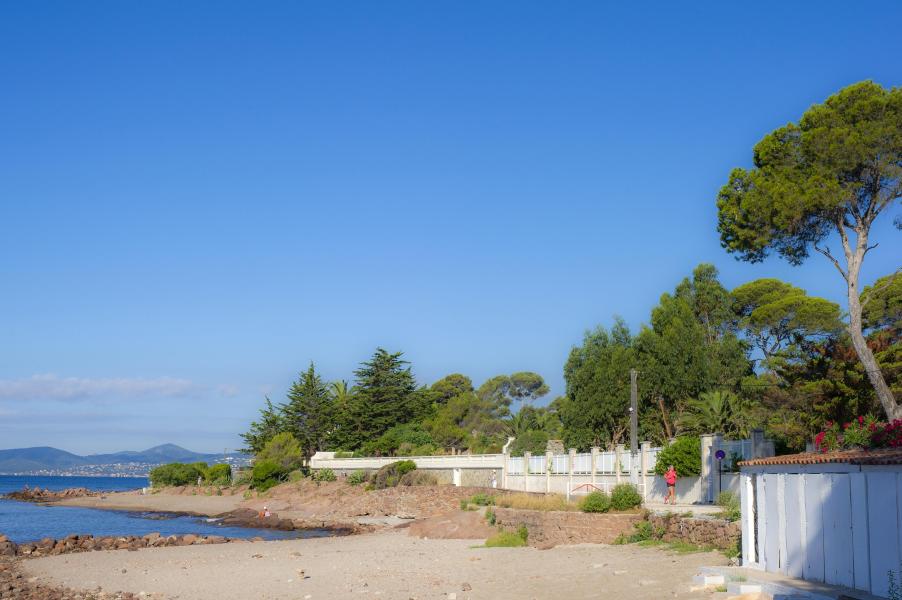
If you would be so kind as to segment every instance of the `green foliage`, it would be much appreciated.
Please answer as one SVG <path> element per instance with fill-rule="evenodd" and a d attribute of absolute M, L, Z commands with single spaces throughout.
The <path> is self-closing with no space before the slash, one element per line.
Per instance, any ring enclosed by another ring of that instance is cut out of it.
<path fill-rule="evenodd" d="M 317 482 L 329 482 L 336 481 L 337 478 L 333 470 L 328 468 L 316 470 L 313 475 L 313 480 Z"/>
<path fill-rule="evenodd" d="M 715 503 L 723 509 L 719 514 L 720 517 L 730 521 L 737 521 L 741 516 L 740 500 L 737 494 L 730 491 L 723 491 L 718 496 Z"/>
<path fill-rule="evenodd" d="M 433 394 L 432 399 L 438 405 L 447 403 L 450 399 L 463 394 L 474 392 L 474 388 L 471 379 L 462 374 L 455 373 L 446 376 L 434 383 L 430 388 Z"/>
<path fill-rule="evenodd" d="M 565 366 L 566 394 L 559 402 L 559 411 L 564 430 L 564 441 L 566 445 L 584 451 L 593 446 L 611 446 L 620 442 L 629 425 L 630 379 L 629 370 L 636 366 L 636 355 L 631 334 L 624 321 L 617 319 L 610 332 L 602 327 L 585 334 L 582 345 L 572 349 Z"/>
<path fill-rule="evenodd" d="M 580 509 L 582 512 L 593 513 L 604 513 L 611 509 L 611 497 L 606 493 L 599 491 L 593 491 L 584 497 L 580 504 Z"/>
<path fill-rule="evenodd" d="M 686 405 L 686 411 L 678 421 L 684 432 L 692 434 L 701 434 L 718 432 L 723 434 L 729 439 L 744 439 L 749 436 L 754 415 L 754 406 L 746 399 L 731 392 L 714 391 L 700 394 L 698 398 L 689 400 Z"/>
<path fill-rule="evenodd" d="M 390 353 L 379 347 L 370 360 L 362 363 L 355 373 L 357 380 L 356 392 L 349 408 L 349 422 L 346 427 L 348 447 L 360 448 L 367 441 L 377 439 L 393 426 L 414 421 L 423 415 L 426 409 L 423 405 L 424 396 L 418 393 L 415 380 L 407 362 L 401 358 L 403 352 Z"/>
<path fill-rule="evenodd" d="M 278 433 L 282 431 L 284 426 L 281 409 L 276 408 L 272 403 L 268 396 L 265 400 L 265 407 L 260 410 L 260 419 L 251 423 L 249 431 L 241 435 L 245 445 L 245 452 L 255 455 L 261 451 L 268 441 Z"/>
<path fill-rule="evenodd" d="M 277 434 L 271 439 L 257 455 L 257 461 L 271 461 L 279 465 L 281 470 L 286 473 L 301 466 L 303 458 L 301 446 L 290 432 L 285 431 Z"/>
<path fill-rule="evenodd" d="M 409 455 L 415 449 L 430 447 L 434 444 L 433 438 L 423 427 L 422 423 L 406 423 L 393 426 L 378 438 L 363 444 L 363 454 L 382 456 L 405 454 Z"/>
<path fill-rule="evenodd" d="M 261 492 L 266 491 L 272 487 L 279 484 L 282 479 L 287 475 L 287 471 L 278 463 L 272 460 L 265 459 L 256 461 L 253 468 L 252 482 L 251 486 Z"/>
<path fill-rule="evenodd" d="M 527 540 L 517 532 L 503 531 L 499 531 L 498 533 L 486 540 L 485 547 L 523 547 L 527 545 Z"/>
<path fill-rule="evenodd" d="M 889 329 L 902 327 L 902 276 L 889 275 L 880 278 L 871 285 L 864 288 L 861 295 L 863 306 L 862 312 L 864 328 L 869 329 Z"/>
<path fill-rule="evenodd" d="M 469 500 L 469 502 L 475 505 L 480 506 L 489 506 L 495 504 L 495 498 L 493 495 L 482 493 L 477 493 L 472 496 Z"/>
<path fill-rule="evenodd" d="M 490 508 L 488 508 L 485 513 L 485 517 L 488 524 L 494 526 L 496 523 L 497 518 L 496 514 L 494 510 Z"/>
<path fill-rule="evenodd" d="M 227 464 L 216 464 L 206 469 L 205 479 L 208 484 L 217 485 L 228 485 L 231 481 L 231 466 Z"/>
<path fill-rule="evenodd" d="M 527 527 L 525 524 L 521 524 L 517 530 L 517 534 L 523 541 L 525 544 L 528 540 L 529 533 Z"/>
<path fill-rule="evenodd" d="M 737 336 L 731 296 L 718 280 L 717 271 L 712 265 L 702 264 L 695 269 L 691 279 L 686 278 L 677 286 L 673 294 L 663 294 L 657 307 L 653 308 L 650 326 L 642 329 L 634 342 L 642 375 L 643 396 L 655 402 L 639 413 L 643 437 L 662 442 L 674 435 L 677 416 L 684 412 L 687 400 L 714 389 L 734 386 L 751 371 L 746 345 Z"/>
<path fill-rule="evenodd" d="M 301 373 L 299 379 L 293 383 L 287 394 L 287 402 L 282 406 L 283 430 L 291 433 L 299 445 L 301 456 L 306 460 L 318 450 L 324 449 L 334 423 L 334 415 L 331 395 L 328 387 L 316 372 L 312 361 L 306 372 Z"/>
<path fill-rule="evenodd" d="M 805 291 L 777 279 L 769 278 L 755 280 L 737 287 L 732 293 L 735 300 L 734 309 L 739 318 L 740 327 L 744 329 L 747 337 L 763 354 L 765 366 L 772 371 L 775 367 L 774 361 L 786 360 L 790 345 L 797 345 L 807 340 L 816 339 L 838 332 L 842 329 L 840 306 L 822 298 L 808 296 Z"/>
<path fill-rule="evenodd" d="M 150 471 L 149 476 L 152 487 L 196 485 L 199 478 L 202 480 L 207 480 L 207 467 L 206 463 L 169 463 L 155 468 Z"/>
<path fill-rule="evenodd" d="M 649 521 L 643 520 L 634 524 L 634 531 L 629 535 L 622 534 L 615 540 L 615 544 L 641 543 L 644 542 L 656 542 L 662 538 L 664 534 L 663 529 L 655 529 Z"/>
<path fill-rule="evenodd" d="M 382 489 L 397 486 L 404 475 L 416 469 L 416 464 L 412 461 L 406 460 L 391 463 L 380 468 L 371 478 L 371 483 L 374 489 Z"/>
<path fill-rule="evenodd" d="M 812 248 L 826 256 L 841 274 L 847 289 L 849 314 L 848 333 L 855 340 L 854 349 L 863 364 L 887 414 L 891 418 L 899 416 L 899 407 L 863 337 L 858 289 L 860 272 L 866 253 L 876 246 L 868 239 L 875 219 L 902 201 L 902 188 L 899 184 L 902 155 L 902 88 L 886 89 L 870 80 L 845 87 L 819 105 L 810 107 L 797 123 L 790 123 L 768 134 L 754 148 L 754 169 L 733 169 L 718 196 L 719 230 L 723 247 L 747 261 L 760 262 L 774 251 L 795 266 L 806 260 Z M 823 243 L 831 235 L 839 235 L 844 253 L 837 258 Z"/>
<path fill-rule="evenodd" d="M 348 475 L 346 480 L 348 484 L 354 486 L 359 485 L 367 481 L 367 475 L 365 471 L 361 470 L 357 470 Z"/>
<path fill-rule="evenodd" d="M 657 457 L 655 471 L 656 475 L 664 475 L 669 465 L 673 465 L 679 477 L 695 476 L 701 474 L 701 447 L 700 438 L 696 436 L 680 436 L 671 444 L 662 448 Z"/>
<path fill-rule="evenodd" d="M 642 498 L 634 485 L 627 483 L 623 483 L 615 486 L 611 493 L 611 507 L 615 510 L 623 511 L 638 507 L 642 502 Z"/>
<path fill-rule="evenodd" d="M 538 430 L 529 430 L 517 436 L 509 448 L 509 453 L 513 456 L 523 456 L 525 452 L 529 452 L 535 455 L 544 454 L 546 450 L 549 439 L 548 433 Z"/>

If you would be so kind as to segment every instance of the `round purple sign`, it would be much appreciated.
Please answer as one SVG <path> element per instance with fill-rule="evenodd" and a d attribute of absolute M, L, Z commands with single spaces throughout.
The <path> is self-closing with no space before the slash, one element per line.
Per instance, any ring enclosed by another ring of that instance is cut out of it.
<path fill-rule="evenodd" d="M 721 449 L 720 449 L 716 451 L 715 456 L 718 460 L 723 460 L 726 456 L 725 452 Z"/>

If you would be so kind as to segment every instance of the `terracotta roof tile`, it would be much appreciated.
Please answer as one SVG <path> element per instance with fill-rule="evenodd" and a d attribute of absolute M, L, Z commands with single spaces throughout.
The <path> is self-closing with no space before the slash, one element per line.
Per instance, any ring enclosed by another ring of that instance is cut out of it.
<path fill-rule="evenodd" d="M 889 449 L 836 451 L 824 453 L 803 453 L 754 459 L 740 462 L 739 466 L 758 466 L 795 464 L 799 465 L 833 463 L 846 463 L 858 465 L 895 465 L 902 464 L 902 448 L 887 448 Z"/>

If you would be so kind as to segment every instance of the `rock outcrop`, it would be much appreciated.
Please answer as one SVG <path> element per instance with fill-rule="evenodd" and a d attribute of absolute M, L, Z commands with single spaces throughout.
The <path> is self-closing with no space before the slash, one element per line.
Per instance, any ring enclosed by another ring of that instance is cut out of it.
<path fill-rule="evenodd" d="M 26 487 L 22 490 L 9 493 L 2 497 L 7 499 L 28 502 L 51 502 L 69 498 L 102 496 L 103 492 L 93 491 L 83 487 L 77 488 L 70 488 L 63 490 L 55 491 L 39 488 L 41 487 L 29 488 Z"/>

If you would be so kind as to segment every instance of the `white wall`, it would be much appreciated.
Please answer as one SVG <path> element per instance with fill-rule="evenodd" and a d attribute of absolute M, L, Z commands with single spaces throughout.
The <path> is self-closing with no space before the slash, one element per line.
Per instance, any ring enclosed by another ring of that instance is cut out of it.
<path fill-rule="evenodd" d="M 748 565 L 791 576 L 864 590 L 885 597 L 888 592 L 888 570 L 899 571 L 902 558 L 902 466 L 861 468 L 843 464 L 809 466 L 795 469 L 802 472 L 788 472 L 789 464 L 766 472 L 764 467 L 742 471 L 743 561 Z"/>

